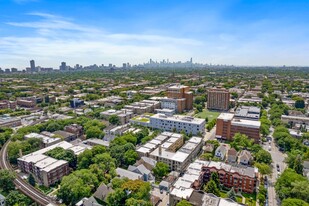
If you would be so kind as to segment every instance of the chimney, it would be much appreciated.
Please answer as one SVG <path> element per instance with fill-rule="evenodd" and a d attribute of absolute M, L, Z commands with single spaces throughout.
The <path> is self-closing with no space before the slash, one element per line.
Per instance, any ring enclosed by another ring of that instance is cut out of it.
<path fill-rule="evenodd" d="M 163 155 L 162 154 L 162 148 L 160 144 L 159 149 L 159 156 Z"/>
<path fill-rule="evenodd" d="M 23 156 L 22 151 L 23 150 L 19 149 L 19 156 L 22 157 Z"/>

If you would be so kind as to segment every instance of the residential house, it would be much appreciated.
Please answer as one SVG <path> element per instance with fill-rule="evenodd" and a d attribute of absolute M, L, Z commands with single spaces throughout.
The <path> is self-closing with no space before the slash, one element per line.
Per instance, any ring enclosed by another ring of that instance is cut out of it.
<path fill-rule="evenodd" d="M 232 148 L 228 150 L 227 155 L 227 162 L 232 163 L 236 163 L 237 159 L 237 151 L 233 148 Z"/>
<path fill-rule="evenodd" d="M 1 193 L 0 196 L 0 206 L 5 206 L 5 198 Z"/>
<path fill-rule="evenodd" d="M 242 150 L 238 156 L 238 163 L 244 165 L 248 165 L 252 162 L 253 158 L 251 153 L 250 152 L 246 150 Z"/>
<path fill-rule="evenodd" d="M 215 154 L 215 156 L 221 159 L 222 160 L 224 160 L 226 156 L 227 152 L 229 148 L 229 146 L 224 144 L 222 144 L 216 149 Z"/>
<path fill-rule="evenodd" d="M 106 201 L 107 196 L 111 193 L 115 191 L 108 185 L 105 185 L 103 182 L 97 189 L 95 193 L 92 195 L 96 198 L 103 201 Z"/>
<path fill-rule="evenodd" d="M 128 168 L 129 171 L 134 172 L 138 174 L 140 174 L 144 177 L 142 178 L 145 182 L 146 181 L 154 182 L 155 178 L 154 177 L 151 173 L 151 171 L 146 168 L 143 164 L 140 165 L 136 167 L 131 165 Z"/>
<path fill-rule="evenodd" d="M 98 203 L 96 199 L 92 196 L 89 198 L 84 198 L 74 205 L 77 206 L 102 206 L 102 205 Z"/>
<path fill-rule="evenodd" d="M 212 153 L 214 150 L 214 145 L 209 143 L 207 143 L 203 148 L 203 150 L 206 154 L 207 152 Z"/>

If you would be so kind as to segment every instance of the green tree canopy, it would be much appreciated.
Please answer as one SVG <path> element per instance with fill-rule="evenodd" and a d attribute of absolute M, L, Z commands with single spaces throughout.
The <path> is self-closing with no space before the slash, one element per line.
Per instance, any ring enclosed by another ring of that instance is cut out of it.
<path fill-rule="evenodd" d="M 162 162 L 157 162 L 156 166 L 153 169 L 154 174 L 157 178 L 161 179 L 164 176 L 168 174 L 169 170 L 169 166 L 166 164 Z"/>

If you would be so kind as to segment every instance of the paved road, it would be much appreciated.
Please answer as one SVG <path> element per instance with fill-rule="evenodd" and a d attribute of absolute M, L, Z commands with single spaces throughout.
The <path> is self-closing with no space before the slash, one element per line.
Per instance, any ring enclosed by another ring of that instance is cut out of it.
<path fill-rule="evenodd" d="M 273 127 L 272 129 L 271 127 L 272 131 L 270 135 L 272 137 L 272 141 L 270 143 L 268 142 L 263 145 L 263 148 L 268 151 L 269 151 L 272 157 L 273 162 L 272 165 L 272 174 L 270 178 L 268 175 L 268 205 L 271 206 L 279 206 L 280 204 L 279 200 L 276 195 L 275 189 L 274 187 L 279 174 L 278 174 L 276 165 L 278 164 L 280 169 L 280 173 L 282 173 L 282 172 L 287 166 L 284 161 L 286 156 L 286 154 L 282 153 L 276 146 L 274 140 L 272 136 L 273 132 Z"/>
<path fill-rule="evenodd" d="M 19 190 L 34 201 L 40 205 L 45 205 L 43 206 L 50 205 L 59 205 L 49 197 L 44 194 L 40 191 L 35 188 L 22 179 L 21 177 L 17 176 L 15 180 L 14 181 L 15 187 Z M 4 144 L 0 152 L 0 168 L 9 170 L 14 171 L 14 169 L 13 169 L 8 161 L 7 153 L 7 149 L 10 142 L 11 141 L 7 141 L 5 145 Z M 46 120 L 44 119 L 40 119 L 42 120 L 37 121 L 32 124 L 33 125 L 40 122 Z"/>
<path fill-rule="evenodd" d="M 204 137 L 204 141 L 213 140 L 215 139 L 216 126 L 214 126 L 212 130 L 208 132 L 207 131 Z"/>

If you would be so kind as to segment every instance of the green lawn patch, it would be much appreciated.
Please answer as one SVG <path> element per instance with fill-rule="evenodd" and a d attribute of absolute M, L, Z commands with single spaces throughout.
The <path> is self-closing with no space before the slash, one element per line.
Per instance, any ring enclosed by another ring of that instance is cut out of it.
<path fill-rule="evenodd" d="M 212 121 L 212 120 L 217 118 L 220 114 L 220 112 L 210 111 L 207 109 L 205 109 L 201 112 L 196 114 L 195 116 L 196 118 L 200 118 L 205 119 L 207 116 L 208 118 L 208 122 Z"/>

